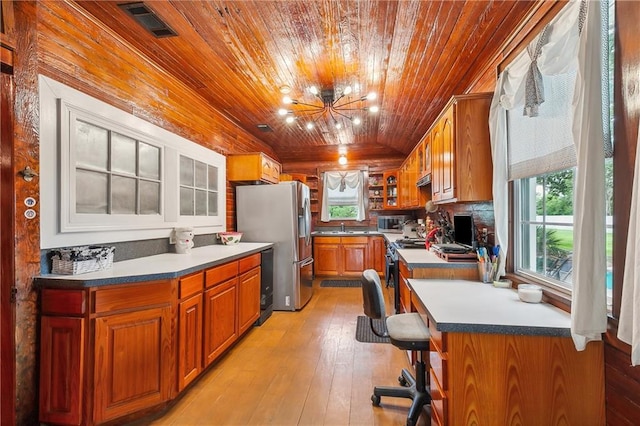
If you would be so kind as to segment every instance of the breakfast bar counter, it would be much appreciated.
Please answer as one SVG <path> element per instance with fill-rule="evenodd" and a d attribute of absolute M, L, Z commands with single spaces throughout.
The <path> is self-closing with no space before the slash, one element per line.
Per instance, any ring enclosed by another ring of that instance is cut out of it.
<path fill-rule="evenodd" d="M 399 257 L 405 262 L 410 270 L 415 269 L 443 268 L 460 269 L 471 269 L 476 270 L 476 259 L 463 261 L 448 261 L 440 257 L 430 250 L 403 249 L 399 249 L 398 252 Z"/>
<path fill-rule="evenodd" d="M 546 303 L 527 303 L 520 301 L 516 290 L 509 288 L 497 288 L 490 284 L 461 280 L 422 280 L 410 279 L 408 283 L 411 291 L 415 294 L 414 300 L 422 304 L 424 309 L 438 331 L 445 332 L 463 332 L 561 336 L 570 337 L 570 314 Z"/>
<path fill-rule="evenodd" d="M 408 279 L 412 310 L 419 313 L 430 329 L 429 377 L 432 423 L 438 425 L 454 425 L 475 424 L 500 426 L 516 424 L 527 425 L 601 425 L 605 423 L 604 386 L 604 358 L 602 342 L 590 342 L 584 351 L 577 351 L 570 336 L 570 315 L 546 303 L 532 304 L 521 302 L 515 290 L 499 288 L 473 281 Z"/>

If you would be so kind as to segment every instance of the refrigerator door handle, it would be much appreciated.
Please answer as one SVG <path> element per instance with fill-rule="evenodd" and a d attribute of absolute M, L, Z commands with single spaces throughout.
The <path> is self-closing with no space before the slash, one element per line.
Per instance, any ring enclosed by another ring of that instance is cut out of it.
<path fill-rule="evenodd" d="M 310 202 L 309 198 L 305 198 L 304 203 L 303 209 L 305 229 L 306 237 L 305 235 L 305 240 L 307 245 L 311 244 L 311 221 Z"/>
<path fill-rule="evenodd" d="M 304 260 L 296 262 L 294 263 L 299 263 L 301 268 L 309 265 L 313 263 L 314 261 L 314 259 L 313 258 L 309 258 Z"/>

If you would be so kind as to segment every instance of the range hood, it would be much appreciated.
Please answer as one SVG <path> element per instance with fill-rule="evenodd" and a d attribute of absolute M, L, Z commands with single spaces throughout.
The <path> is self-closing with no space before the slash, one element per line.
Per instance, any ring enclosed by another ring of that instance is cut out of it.
<path fill-rule="evenodd" d="M 431 183 L 431 173 L 429 173 L 421 178 L 416 182 L 416 186 L 418 187 L 425 186 Z"/>

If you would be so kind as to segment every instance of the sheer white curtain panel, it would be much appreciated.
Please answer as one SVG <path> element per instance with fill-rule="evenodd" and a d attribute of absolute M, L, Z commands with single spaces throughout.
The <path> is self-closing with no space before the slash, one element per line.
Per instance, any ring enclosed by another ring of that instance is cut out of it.
<path fill-rule="evenodd" d="M 606 293 L 604 279 L 606 267 L 605 259 L 604 158 L 602 134 L 600 56 L 601 38 L 600 2 L 570 1 L 549 24 L 547 43 L 542 46 L 536 62 L 541 75 L 551 76 L 576 71 L 577 75 L 572 104 L 572 139 L 575 146 L 577 169 L 574 194 L 574 259 L 572 301 L 572 336 L 577 350 L 583 350 L 589 340 L 601 340 L 601 333 L 606 330 Z M 509 154 L 511 147 L 507 137 L 507 111 L 516 108 L 523 109 L 526 101 L 525 81 L 531 66 L 531 58 L 528 52 L 524 51 L 500 74 L 490 111 L 490 130 L 494 169 L 493 184 L 494 208 L 496 227 L 496 240 L 502 247 L 499 274 L 504 274 L 508 237 L 508 208 L 507 181 L 515 177 L 509 175 Z M 546 159 L 559 154 L 547 151 L 543 156 L 532 162 L 547 167 Z M 536 47 L 541 35 L 530 43 Z M 575 149 L 569 146 L 560 150 Z"/>
<path fill-rule="evenodd" d="M 633 366 L 640 365 L 640 198 L 640 147 L 640 129 L 639 127 L 635 164 L 629 226 L 627 240 L 620 315 L 618 327 L 618 337 L 623 341 L 631 345 L 631 362 Z"/>

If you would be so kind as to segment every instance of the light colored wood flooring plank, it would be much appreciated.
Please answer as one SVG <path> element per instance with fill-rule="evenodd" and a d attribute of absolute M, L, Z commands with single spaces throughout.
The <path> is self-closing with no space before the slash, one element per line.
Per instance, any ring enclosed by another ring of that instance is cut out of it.
<path fill-rule="evenodd" d="M 405 424 L 410 399 L 382 398 L 381 407 L 373 407 L 370 399 L 374 385 L 396 385 L 401 369 L 409 366 L 406 354 L 389 344 L 362 343 L 355 340 L 356 318 L 363 314 L 361 288 L 320 288 L 316 279 L 313 299 L 299 312 L 276 312 L 261 326 L 252 328 L 243 338 L 197 380 L 175 404 L 155 419 L 149 419 L 144 423 L 157 426 L 242 425 L 309 425 L 330 426 L 375 425 L 384 426 Z M 431 424 L 426 410 L 418 421 L 420 426 Z M 387 296 L 388 313 L 392 304 L 390 292 Z"/>

